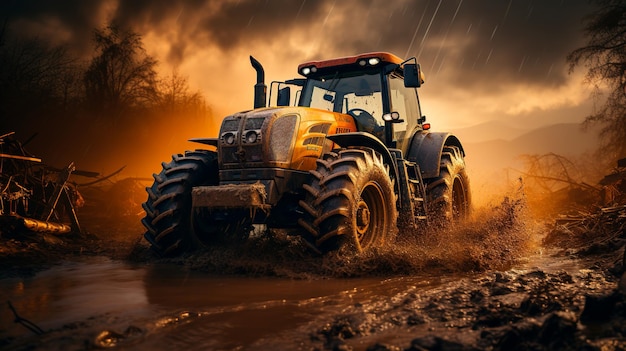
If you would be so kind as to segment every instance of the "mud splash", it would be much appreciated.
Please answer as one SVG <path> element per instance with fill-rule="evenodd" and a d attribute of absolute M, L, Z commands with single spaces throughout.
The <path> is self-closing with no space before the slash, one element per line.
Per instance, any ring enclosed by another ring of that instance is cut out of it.
<path fill-rule="evenodd" d="M 451 228 L 426 230 L 414 233 L 401 232 L 392 244 L 361 254 L 334 253 L 321 257 L 310 252 L 298 238 L 274 231 L 253 236 L 242 245 L 236 245 L 213 247 L 177 258 L 165 260 L 195 270 L 211 273 L 256 276 L 272 276 L 305 279 L 406 275 L 426 272 L 430 273 L 477 272 L 495 269 L 506 269 L 521 258 L 527 256 L 537 249 L 539 226 L 529 219 L 523 197 L 506 197 L 497 205 L 484 207 L 476 212 L 472 219 Z"/>

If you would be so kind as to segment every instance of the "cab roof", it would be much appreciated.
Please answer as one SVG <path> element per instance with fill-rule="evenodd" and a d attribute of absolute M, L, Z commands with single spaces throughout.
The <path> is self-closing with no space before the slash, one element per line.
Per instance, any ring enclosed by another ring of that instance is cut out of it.
<path fill-rule="evenodd" d="M 395 55 L 387 52 L 373 52 L 356 55 L 357 56 L 349 56 L 320 61 L 311 61 L 303 63 L 298 66 L 298 72 L 306 77 L 312 73 L 314 74 L 319 71 L 326 71 L 330 68 L 348 68 L 352 66 L 363 69 L 368 68 L 372 68 L 376 66 L 384 66 L 388 64 L 400 64 L 404 61 Z M 308 71 L 310 73 L 304 73 Z"/>

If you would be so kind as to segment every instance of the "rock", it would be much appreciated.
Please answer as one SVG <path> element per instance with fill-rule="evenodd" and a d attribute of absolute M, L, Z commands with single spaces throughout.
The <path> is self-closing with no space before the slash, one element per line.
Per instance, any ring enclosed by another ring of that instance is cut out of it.
<path fill-rule="evenodd" d="M 425 318 L 421 315 L 414 313 L 407 317 L 407 325 L 411 326 L 423 324 L 426 322 Z"/>
<path fill-rule="evenodd" d="M 580 321 L 584 324 L 601 323 L 609 320 L 612 315 L 614 307 L 619 300 L 619 296 L 617 292 L 615 292 L 608 295 L 598 295 L 600 296 L 588 295 L 585 296 L 585 304 L 582 312 L 580 316 Z"/>
<path fill-rule="evenodd" d="M 482 301 L 485 297 L 485 294 L 480 290 L 474 290 L 470 292 L 470 301 L 473 303 L 478 303 Z"/>
<path fill-rule="evenodd" d="M 369 351 L 401 351 L 401 349 L 400 348 L 396 346 L 378 343 L 368 347 L 366 350 Z"/>
<path fill-rule="evenodd" d="M 426 351 L 424 350 L 433 351 L 467 351 L 475 349 L 460 343 L 448 340 L 438 337 L 429 335 L 419 338 L 413 339 L 409 348 L 404 351 Z"/>
<path fill-rule="evenodd" d="M 354 349 L 349 345 L 348 345 L 342 340 L 335 340 L 331 345 L 332 347 L 330 348 L 334 351 L 351 351 Z"/>
<path fill-rule="evenodd" d="M 495 345 L 494 350 L 505 350 L 510 351 L 523 350 L 527 350 L 535 348 L 530 345 L 536 344 L 533 339 L 537 334 L 540 328 L 538 324 L 530 321 L 524 320 L 506 329 L 502 335 L 498 338 L 494 338 L 497 340 Z M 492 337 L 491 333 L 483 333 L 480 337 L 487 338 Z"/>
<path fill-rule="evenodd" d="M 577 323 L 575 315 L 570 312 L 556 312 L 550 314 L 543 323 L 539 332 L 538 337 L 540 343 L 546 346 L 551 350 L 557 350 L 566 349 L 574 344 L 575 340 L 575 334 L 577 330 Z"/>
<path fill-rule="evenodd" d="M 559 311 L 563 309 L 563 296 L 559 296 L 556 292 L 552 291 L 554 285 L 544 281 L 541 284 L 531 291 L 528 297 L 521 302 L 520 307 L 521 312 L 530 316 L 537 316 L 555 311 Z"/>
<path fill-rule="evenodd" d="M 577 330 L 576 316 L 570 312 L 555 312 L 550 314 L 540 326 L 534 319 L 527 319 L 519 322 L 510 327 L 506 328 L 500 337 L 495 339 L 497 340 L 494 346 L 494 350 L 505 350 L 509 351 L 524 350 L 541 350 L 545 349 L 550 350 L 575 349 L 575 337 Z M 491 337 L 487 333 L 485 337 Z"/>

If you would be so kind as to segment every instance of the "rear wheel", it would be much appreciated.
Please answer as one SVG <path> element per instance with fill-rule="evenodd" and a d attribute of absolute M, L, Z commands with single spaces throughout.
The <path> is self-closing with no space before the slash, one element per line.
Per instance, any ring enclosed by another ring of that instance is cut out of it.
<path fill-rule="evenodd" d="M 465 219 L 469 216 L 471 209 L 471 198 L 469 182 L 462 153 L 458 147 L 454 146 L 445 146 L 442 153 L 440 165 L 440 173 L 438 177 L 425 180 L 427 187 L 428 211 L 433 223 L 441 225 L 445 225 L 449 223 Z"/>
<path fill-rule="evenodd" d="M 217 185 L 219 181 L 218 175 L 217 154 L 211 151 L 203 150 L 195 150 L 172 156 L 172 161 L 168 163 L 162 163 L 163 170 L 158 174 L 153 175 L 155 180 L 152 186 L 146 189 L 149 198 L 142 205 L 146 213 L 142 221 L 147 230 L 144 236 L 151 245 L 153 250 L 163 256 L 172 256 L 193 249 L 197 241 L 194 237 L 191 228 L 192 209 L 191 198 L 192 187 L 204 185 Z"/>
<path fill-rule="evenodd" d="M 305 217 L 299 220 L 300 225 L 311 235 L 311 243 L 322 253 L 339 249 L 347 244 L 352 246 L 358 252 L 382 245 L 393 237 L 397 231 L 396 223 L 397 219 L 396 200 L 392 182 L 388 174 L 388 168 L 383 162 L 381 155 L 370 149 L 346 149 L 329 154 L 317 161 L 317 169 L 311 172 L 313 179 L 312 183 L 304 186 L 307 193 L 305 200 L 299 202 L 305 213 Z"/>

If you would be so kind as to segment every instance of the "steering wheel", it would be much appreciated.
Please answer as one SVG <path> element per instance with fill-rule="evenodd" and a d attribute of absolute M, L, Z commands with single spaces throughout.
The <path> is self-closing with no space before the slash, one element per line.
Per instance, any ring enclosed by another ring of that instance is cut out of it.
<path fill-rule="evenodd" d="M 362 116 L 362 115 L 365 117 L 369 117 L 373 118 L 373 117 L 370 113 L 363 109 L 359 108 L 353 108 L 355 109 L 351 109 L 346 113 L 348 114 L 355 118 L 358 118 Z M 359 114 L 354 114 L 357 113 Z"/>
<path fill-rule="evenodd" d="M 381 138 L 384 132 L 384 127 L 379 125 L 378 121 L 367 111 L 363 109 L 359 108 L 355 108 L 346 112 L 354 118 L 357 125 L 357 130 L 367 132 L 375 135 Z"/>

